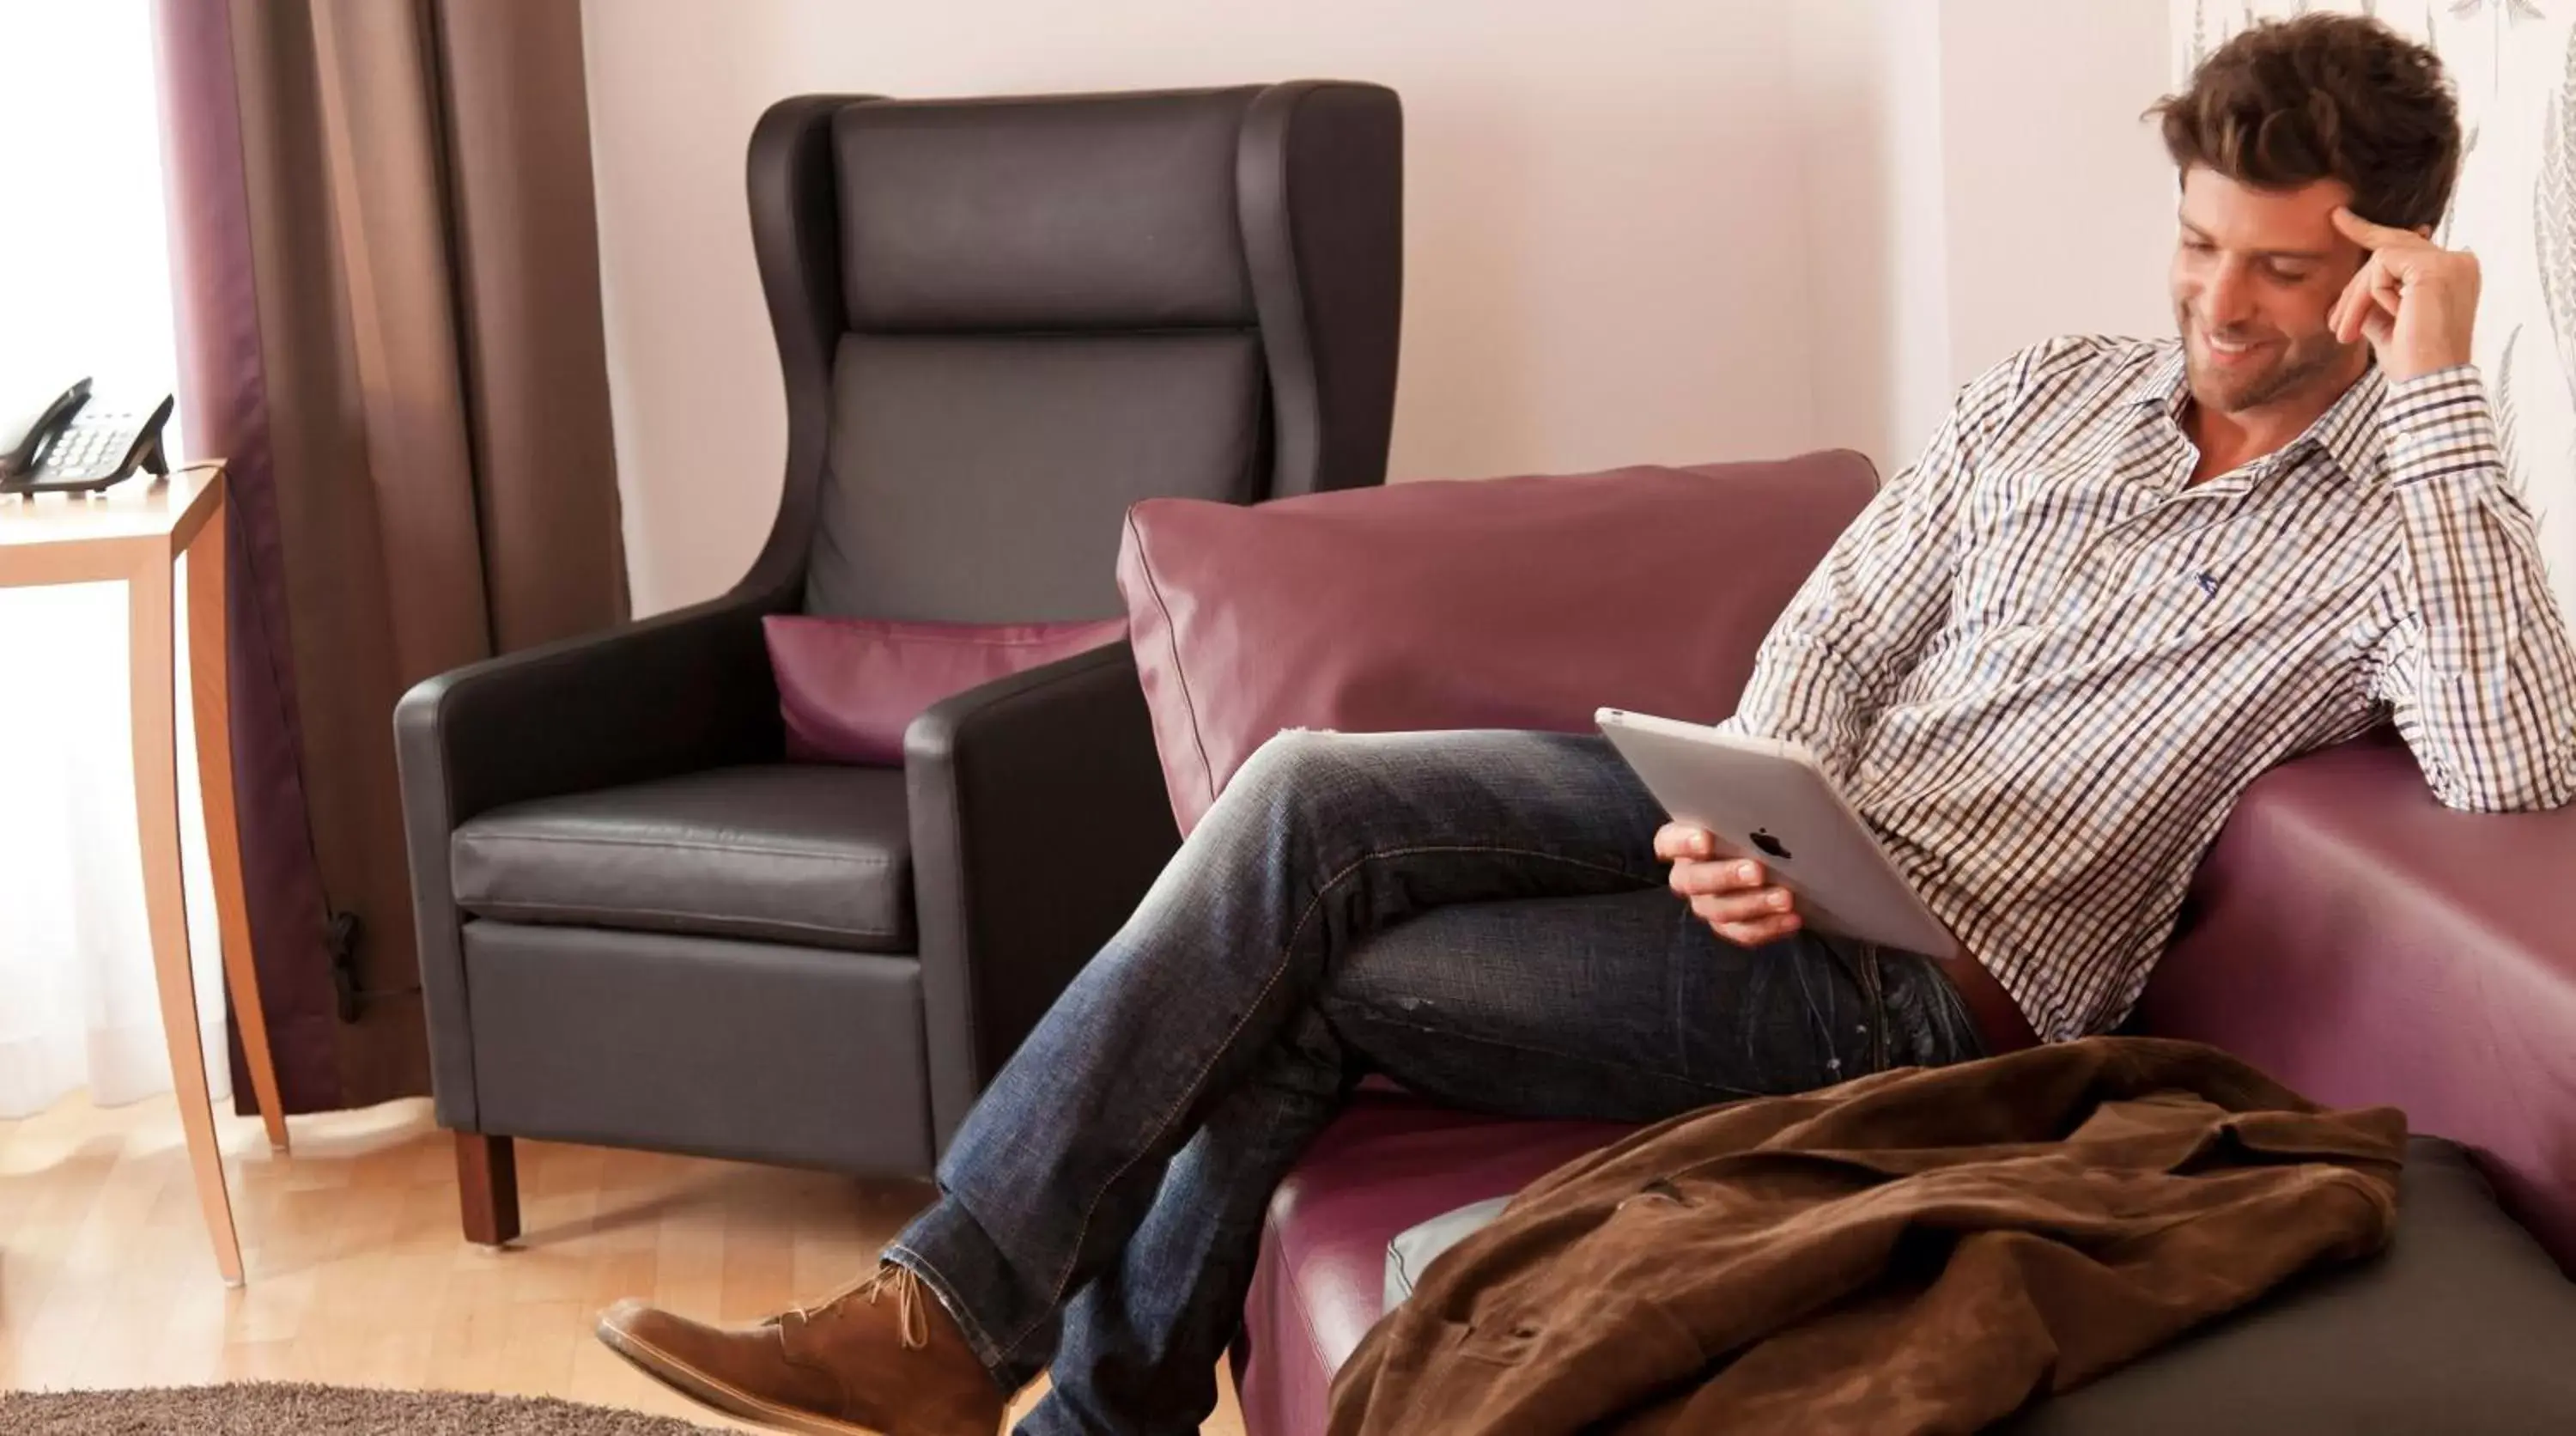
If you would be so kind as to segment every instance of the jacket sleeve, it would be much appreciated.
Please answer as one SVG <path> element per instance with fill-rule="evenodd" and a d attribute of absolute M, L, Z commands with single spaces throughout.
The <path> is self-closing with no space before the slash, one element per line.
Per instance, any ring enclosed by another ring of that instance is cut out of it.
<path fill-rule="evenodd" d="M 2404 554 L 2395 582 L 2396 614 L 2371 655 L 2371 696 L 2387 704 L 2436 797 L 2449 807 L 2486 812 L 2558 807 L 2576 796 L 2576 658 L 2539 554 L 2533 518 L 2507 480 L 2479 371 L 2465 364 L 2391 385 L 2382 410 L 2390 486 L 2398 501 Z"/>

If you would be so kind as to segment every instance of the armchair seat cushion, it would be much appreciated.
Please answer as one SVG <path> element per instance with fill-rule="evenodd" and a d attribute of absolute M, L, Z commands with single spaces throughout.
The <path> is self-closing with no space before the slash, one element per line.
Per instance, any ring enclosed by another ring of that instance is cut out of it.
<path fill-rule="evenodd" d="M 766 764 L 735 766 L 498 808 L 457 827 L 450 848 L 456 902 L 475 917 L 759 939 L 862 952 L 914 952 L 912 859 L 902 770 Z"/>

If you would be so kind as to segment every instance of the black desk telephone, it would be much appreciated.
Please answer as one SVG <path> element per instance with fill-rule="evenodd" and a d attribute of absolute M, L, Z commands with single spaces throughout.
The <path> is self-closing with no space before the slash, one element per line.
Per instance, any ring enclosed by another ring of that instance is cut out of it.
<path fill-rule="evenodd" d="M 0 493 L 83 492 L 104 489 L 140 469 L 157 475 L 169 472 L 161 435 L 173 408 L 173 399 L 165 395 L 149 413 L 90 407 L 91 380 L 84 377 L 36 412 L 14 416 L 0 431 Z"/>

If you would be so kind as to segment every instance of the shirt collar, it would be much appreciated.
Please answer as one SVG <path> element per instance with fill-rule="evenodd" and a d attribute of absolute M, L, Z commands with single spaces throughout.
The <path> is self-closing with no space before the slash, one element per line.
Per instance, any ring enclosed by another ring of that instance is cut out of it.
<path fill-rule="evenodd" d="M 2180 339 L 2167 339 L 2156 344 L 2156 359 L 2144 369 L 2129 391 L 2127 402 L 2138 407 L 2161 406 L 2170 417 L 2178 418 L 2187 391 L 2183 348 Z"/>
<path fill-rule="evenodd" d="M 2361 376 L 2300 436 L 2277 453 L 2285 460 L 2311 444 L 2323 450 L 2350 481 L 2361 482 L 2375 475 L 2383 460 L 2378 421 L 2387 386 L 2386 378 L 2374 359 Z M 2183 349 L 2179 338 L 2159 342 L 2156 358 L 2133 383 L 2126 402 L 2138 408 L 2161 407 L 2168 417 L 2178 422 L 2188 393 Z"/>

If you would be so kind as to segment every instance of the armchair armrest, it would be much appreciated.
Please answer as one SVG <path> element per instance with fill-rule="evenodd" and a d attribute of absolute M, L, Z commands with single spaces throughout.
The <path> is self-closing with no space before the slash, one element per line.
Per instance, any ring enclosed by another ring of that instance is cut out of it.
<path fill-rule="evenodd" d="M 1121 642 L 1002 679 L 940 702 L 915 720 L 906 733 L 906 769 L 935 1139 L 943 1151 L 979 1091 L 1078 971 L 1127 920 L 1180 843 L 1154 744 L 1152 725 L 1130 647 Z"/>
<path fill-rule="evenodd" d="M 444 1126 L 473 1131 L 477 1121 L 459 931 L 450 872 L 450 836 L 460 823 L 504 804 L 627 783 L 693 769 L 776 757 L 784 742 L 759 622 L 762 614 L 787 608 L 792 588 L 737 592 L 599 634 L 548 644 L 471 665 L 425 680 L 404 695 L 394 713 L 395 742 L 438 1120 Z"/>
<path fill-rule="evenodd" d="M 2183 927 L 2144 994 L 2139 1012 L 2147 1031 L 2210 1042 L 2244 1057 L 2316 1100 L 2333 1105 L 2397 1104 L 2416 1129 L 2468 1145 L 2508 1206 L 2571 1271 L 2576 1271 L 2576 939 L 2576 810 L 2481 816 L 2440 807 L 2405 747 L 2384 731 L 2286 764 L 2250 787 L 2197 876 Z"/>
<path fill-rule="evenodd" d="M 763 614 L 788 610 L 786 600 L 736 593 L 610 630 L 508 654 L 426 679 L 404 695 L 394 715 L 407 812 L 416 797 L 441 806 L 453 825 L 507 803 L 604 787 L 725 763 L 775 758 L 783 740 L 760 624 Z"/>

